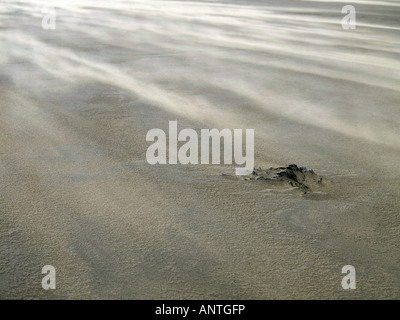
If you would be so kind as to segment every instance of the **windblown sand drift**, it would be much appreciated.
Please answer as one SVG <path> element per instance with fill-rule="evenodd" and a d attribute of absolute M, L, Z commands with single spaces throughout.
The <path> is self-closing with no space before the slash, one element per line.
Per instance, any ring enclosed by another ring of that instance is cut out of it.
<path fill-rule="evenodd" d="M 400 2 L 395 0 L 352 1 L 357 10 L 357 30 L 344 30 L 341 25 L 343 3 L 338 0 L 289 0 L 247 1 L 88 0 L 76 1 L 2 0 L 0 8 L 0 299 L 222 299 L 400 299 L 400 98 Z M 238 178 L 232 165 L 177 165 L 153 166 L 146 163 L 147 132 L 156 127 L 168 132 L 168 121 L 177 121 L 180 128 L 255 129 L 255 162 L 266 169 Z M 43 290 L 41 269 L 50 264 L 56 268 L 57 290 Z M 354 265 L 357 276 L 357 290 L 342 289 L 343 265 Z M 43 6 L 55 6 L 57 23 L 56 30 L 42 30 Z M 285 167 L 291 163 L 305 164 L 322 176 L 322 187 L 311 172 Z"/>

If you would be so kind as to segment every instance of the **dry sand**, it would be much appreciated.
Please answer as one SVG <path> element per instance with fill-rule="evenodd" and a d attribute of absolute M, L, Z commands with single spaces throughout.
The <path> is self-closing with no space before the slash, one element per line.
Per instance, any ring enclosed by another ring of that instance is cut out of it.
<path fill-rule="evenodd" d="M 397 1 L 355 1 L 358 23 L 356 30 L 343 30 L 341 26 L 341 8 L 345 3 L 333 1 L 232 1 L 56 1 L 57 30 L 43 30 L 41 25 L 43 1 L 3 1 L 0 14 L 0 297 L 8 299 L 101 299 L 105 298 L 162 299 L 324 299 L 400 299 L 400 136 L 399 132 L 400 114 L 400 7 Z M 255 128 L 256 166 L 267 168 L 295 163 L 313 170 L 333 183 L 326 192 L 303 194 L 272 186 L 262 181 L 248 181 L 221 175 L 234 173 L 234 166 L 214 165 L 150 165 L 146 163 L 146 132 L 153 128 L 168 129 L 168 120 L 177 120 L 179 128 Z M 41 286 L 42 266 L 50 264 L 57 270 L 57 290 L 44 291 Z M 341 288 L 342 267 L 349 264 L 357 269 L 357 289 L 346 291 Z"/>

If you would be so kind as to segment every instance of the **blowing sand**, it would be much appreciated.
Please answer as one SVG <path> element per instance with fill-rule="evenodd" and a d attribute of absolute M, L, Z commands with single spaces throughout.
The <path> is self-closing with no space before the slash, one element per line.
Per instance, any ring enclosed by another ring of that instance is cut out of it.
<path fill-rule="evenodd" d="M 0 14 L 0 299 L 115 299 L 120 298 L 139 299 L 400 299 L 400 109 L 400 22 L 400 7 L 397 1 L 357 1 L 357 30 L 342 30 L 342 2 L 332 1 L 201 1 L 55 1 L 57 30 L 43 30 L 41 25 L 43 1 L 4 1 Z M 168 131 L 168 120 L 177 120 L 180 128 L 255 128 L 255 167 L 270 168 L 295 163 L 306 166 L 331 182 L 327 191 L 305 194 L 259 181 L 249 181 L 228 176 L 234 173 L 234 165 L 149 165 L 146 161 L 146 133 L 154 127 Z M 41 286 L 43 265 L 54 265 L 57 273 L 57 290 L 44 291 Z M 345 264 L 356 267 L 357 290 L 343 290 L 341 270 Z"/>

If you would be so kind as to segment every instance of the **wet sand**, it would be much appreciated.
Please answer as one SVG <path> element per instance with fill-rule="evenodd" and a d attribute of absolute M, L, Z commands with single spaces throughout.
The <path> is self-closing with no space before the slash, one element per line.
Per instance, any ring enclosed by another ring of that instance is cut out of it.
<path fill-rule="evenodd" d="M 357 1 L 357 30 L 342 30 L 341 1 L 287 1 L 253 2 L 113 1 L 56 2 L 57 30 L 43 30 L 41 26 L 43 1 L 6 1 L 0 13 L 0 299 L 396 299 L 400 299 L 400 134 L 400 41 L 399 4 L 395 1 Z M 177 120 L 179 129 L 226 128 L 255 128 L 255 164 L 264 168 L 285 166 L 294 163 L 312 169 L 332 183 L 326 192 L 305 194 L 255 181 L 232 177 L 235 165 L 150 165 L 146 163 L 146 133 L 155 127 L 168 131 L 169 120 Z M 57 273 L 57 290 L 44 291 L 41 286 L 43 265 L 54 265 Z M 345 264 L 356 267 L 357 290 L 343 290 L 341 270 Z"/>

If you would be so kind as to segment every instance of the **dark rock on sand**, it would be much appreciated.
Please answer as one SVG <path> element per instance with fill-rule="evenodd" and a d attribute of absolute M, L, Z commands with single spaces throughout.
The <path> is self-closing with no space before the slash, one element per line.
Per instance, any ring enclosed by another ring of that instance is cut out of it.
<path fill-rule="evenodd" d="M 259 180 L 264 180 L 267 182 L 274 182 L 279 181 L 297 188 L 305 193 L 309 193 L 314 191 L 318 191 L 326 185 L 326 180 L 316 174 L 313 170 L 309 170 L 305 167 L 299 167 L 295 164 L 290 164 L 289 166 L 285 167 L 270 168 L 267 170 L 260 168 L 254 170 L 250 176 L 245 179 L 250 181 Z"/>

